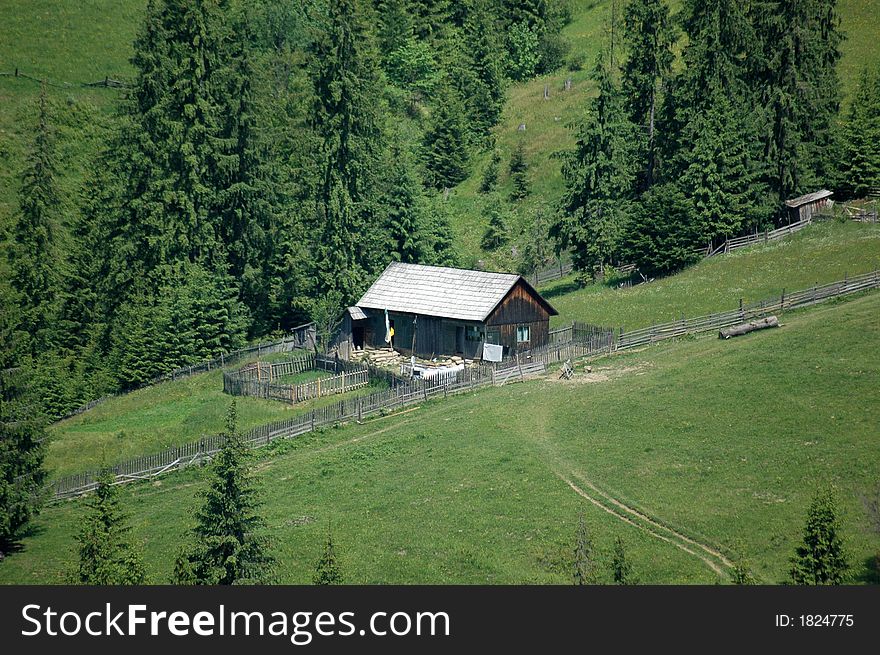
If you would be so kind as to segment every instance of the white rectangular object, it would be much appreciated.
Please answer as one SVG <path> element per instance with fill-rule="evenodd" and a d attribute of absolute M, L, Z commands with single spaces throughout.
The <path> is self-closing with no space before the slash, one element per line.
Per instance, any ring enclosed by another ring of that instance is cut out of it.
<path fill-rule="evenodd" d="M 482 358 L 484 361 L 497 362 L 501 362 L 503 357 L 503 346 L 495 344 L 485 343 L 483 345 L 483 353 Z"/>

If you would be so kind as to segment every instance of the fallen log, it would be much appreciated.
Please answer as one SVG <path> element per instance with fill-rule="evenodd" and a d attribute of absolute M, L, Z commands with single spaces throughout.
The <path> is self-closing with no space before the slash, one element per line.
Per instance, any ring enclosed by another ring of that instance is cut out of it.
<path fill-rule="evenodd" d="M 770 316 L 765 318 L 738 325 L 725 329 L 719 330 L 719 338 L 728 339 L 731 337 L 743 335 L 757 330 L 779 326 L 779 322 L 776 316 Z"/>

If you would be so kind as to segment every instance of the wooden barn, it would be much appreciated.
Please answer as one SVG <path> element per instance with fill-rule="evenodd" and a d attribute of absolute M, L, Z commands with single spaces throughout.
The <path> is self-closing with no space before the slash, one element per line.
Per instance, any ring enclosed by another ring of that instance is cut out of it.
<path fill-rule="evenodd" d="M 389 324 L 394 333 L 392 346 L 397 350 L 425 358 L 442 355 L 458 355 L 471 359 L 482 359 L 484 343 L 500 345 L 505 355 L 547 344 L 550 316 L 559 313 L 520 275 L 392 262 L 354 307 L 350 307 L 344 318 L 343 335 L 353 349 L 368 347 L 386 347 L 386 310 Z"/>
<path fill-rule="evenodd" d="M 785 202 L 789 213 L 790 222 L 807 221 L 811 220 L 814 214 L 825 208 L 832 202 L 829 198 L 834 194 L 830 191 L 826 190 L 821 190 Z"/>

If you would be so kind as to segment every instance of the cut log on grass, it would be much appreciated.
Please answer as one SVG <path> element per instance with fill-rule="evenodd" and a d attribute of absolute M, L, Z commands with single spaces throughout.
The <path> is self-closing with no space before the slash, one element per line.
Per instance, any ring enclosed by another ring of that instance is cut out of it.
<path fill-rule="evenodd" d="M 719 338 L 728 339 L 731 337 L 743 335 L 751 332 L 757 330 L 779 326 L 779 322 L 776 316 L 770 316 L 765 318 L 738 325 L 725 329 L 719 330 Z"/>

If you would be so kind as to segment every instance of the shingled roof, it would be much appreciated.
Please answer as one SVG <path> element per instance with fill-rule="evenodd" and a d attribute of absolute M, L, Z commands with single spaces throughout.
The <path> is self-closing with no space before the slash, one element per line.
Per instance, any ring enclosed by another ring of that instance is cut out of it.
<path fill-rule="evenodd" d="M 785 201 L 785 203 L 788 207 L 795 208 L 820 200 L 827 198 L 834 194 L 830 191 L 825 189 L 796 198 Z"/>
<path fill-rule="evenodd" d="M 481 322 L 485 320 L 520 279 L 534 293 L 553 315 L 557 313 L 520 275 L 392 262 L 357 303 L 357 307 Z"/>

